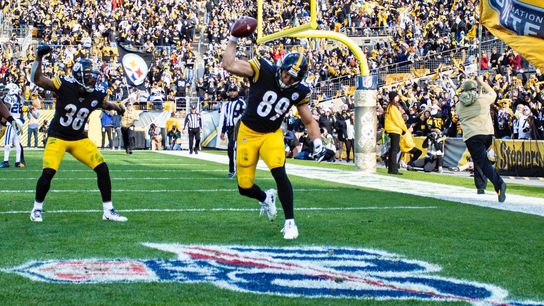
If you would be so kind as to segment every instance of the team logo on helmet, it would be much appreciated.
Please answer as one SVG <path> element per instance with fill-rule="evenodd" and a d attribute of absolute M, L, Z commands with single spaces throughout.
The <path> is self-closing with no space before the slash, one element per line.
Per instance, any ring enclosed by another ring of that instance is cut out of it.
<path fill-rule="evenodd" d="M 276 73 L 276 78 L 279 85 L 281 89 L 285 89 L 296 86 L 298 84 L 303 81 L 306 77 L 308 69 L 308 63 L 305 57 L 302 53 L 294 52 L 287 55 L 282 59 L 278 63 L 278 67 Z M 289 84 L 285 84 L 282 78 L 282 73 L 284 70 L 293 79 L 293 83 Z"/>
<path fill-rule="evenodd" d="M 82 87 L 88 92 L 93 92 L 95 89 L 99 74 L 99 72 L 94 69 L 91 61 L 87 59 L 82 59 L 76 62 L 72 68 L 72 73 L 73 79 L 76 83 Z"/>
<path fill-rule="evenodd" d="M 134 85 L 137 86 L 143 84 L 147 75 L 149 68 L 146 63 L 144 59 L 138 55 L 133 53 L 129 53 L 124 55 L 122 59 L 122 64 L 127 76 L 128 76 Z"/>
<path fill-rule="evenodd" d="M 508 301 L 508 291 L 494 285 L 435 275 L 442 270 L 440 266 L 422 261 L 403 258 L 399 255 L 376 250 L 334 247 L 276 247 L 205 245 L 188 245 L 161 243 L 144 243 L 145 246 L 176 254 L 176 259 L 88 259 L 33 261 L 14 268 L 1 270 L 8 273 L 16 273 L 36 281 L 79 284 L 126 282 L 175 282 L 184 284 L 208 283 L 224 289 L 242 292 L 292 297 L 370 299 L 377 300 L 410 300 L 469 303 L 479 305 L 539 305 L 539 302 L 528 302 Z"/>

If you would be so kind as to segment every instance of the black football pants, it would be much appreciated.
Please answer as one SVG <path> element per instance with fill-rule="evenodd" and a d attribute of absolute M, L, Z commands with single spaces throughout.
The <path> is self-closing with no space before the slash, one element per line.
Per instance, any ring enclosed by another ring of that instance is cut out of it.
<path fill-rule="evenodd" d="M 493 184 L 496 192 L 499 190 L 503 182 L 502 178 L 499 175 L 494 169 L 487 156 L 487 151 L 492 143 L 492 135 L 476 135 L 465 141 L 468 150 L 472 158 L 474 165 L 474 180 L 477 189 L 486 189 L 487 179 L 489 179 Z"/>
<path fill-rule="evenodd" d="M 235 154 L 236 138 L 235 131 L 234 127 L 228 127 L 227 129 L 228 143 L 228 149 L 229 167 L 229 171 L 230 173 L 234 173 L 235 169 Z"/>
<path fill-rule="evenodd" d="M 189 143 L 189 150 L 190 152 L 197 151 L 199 150 L 200 140 L 200 128 L 196 128 L 192 129 L 190 127 L 188 131 Z M 193 146 L 194 143 L 194 148 Z"/>

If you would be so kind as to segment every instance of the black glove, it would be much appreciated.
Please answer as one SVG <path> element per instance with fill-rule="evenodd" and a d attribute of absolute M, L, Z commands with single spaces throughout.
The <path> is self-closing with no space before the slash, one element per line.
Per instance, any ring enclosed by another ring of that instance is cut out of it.
<path fill-rule="evenodd" d="M 118 106 L 118 108 L 117 113 L 121 116 L 123 116 L 125 112 L 125 108 L 121 107 L 123 106 Z"/>
<path fill-rule="evenodd" d="M 42 57 L 48 54 L 52 51 L 52 49 L 49 45 L 45 44 L 39 44 L 37 48 L 37 55 L 40 57 Z"/>

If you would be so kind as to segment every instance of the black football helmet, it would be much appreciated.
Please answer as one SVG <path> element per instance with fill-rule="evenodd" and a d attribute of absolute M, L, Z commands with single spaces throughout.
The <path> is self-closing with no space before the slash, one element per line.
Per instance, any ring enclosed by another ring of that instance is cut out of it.
<path fill-rule="evenodd" d="M 86 92 L 90 93 L 94 91 L 96 84 L 98 80 L 99 73 L 93 66 L 92 62 L 88 59 L 81 59 L 76 62 L 72 68 L 72 73 L 75 80 L 77 84 L 84 88 Z"/>
<path fill-rule="evenodd" d="M 277 66 L 276 77 L 278 84 L 282 89 L 286 89 L 295 86 L 305 79 L 307 75 L 308 69 L 308 62 L 304 54 L 298 52 L 294 52 L 288 54 L 279 61 Z M 290 84 L 286 84 L 283 82 L 281 77 L 282 71 L 285 71 L 296 81 Z"/>

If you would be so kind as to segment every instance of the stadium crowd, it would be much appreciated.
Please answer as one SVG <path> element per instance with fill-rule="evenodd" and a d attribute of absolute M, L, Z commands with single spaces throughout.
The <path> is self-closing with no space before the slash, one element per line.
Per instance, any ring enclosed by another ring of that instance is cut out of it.
<path fill-rule="evenodd" d="M 101 71 L 102 83 L 117 101 L 131 97 L 146 106 L 150 100 L 170 101 L 196 93 L 205 111 L 217 107 L 217 102 L 225 99 L 227 85 L 234 83 L 240 85 L 242 96 L 248 90 L 248 82 L 231 76 L 221 67 L 221 56 L 228 38 L 231 24 L 241 15 L 255 15 L 255 3 L 245 0 L 210 0 L 201 7 L 187 1 L 172 0 L 156 1 L 145 0 L 131 1 L 1 1 L 0 6 L 3 22 L 9 22 L 14 29 L 25 29 L 33 25 L 35 38 L 53 46 L 54 51 L 44 65 L 46 75 L 69 74 L 75 59 L 88 56 Z M 387 71 L 389 66 L 416 63 L 431 55 L 437 55 L 440 60 L 428 75 L 416 75 L 413 80 L 379 88 L 377 108 L 380 128 L 384 127 L 384 113 L 391 91 L 398 94 L 404 118 L 415 134 L 424 136 L 434 129 L 449 137 L 458 137 L 462 134 L 455 110 L 460 82 L 475 71 L 464 71 L 468 65 L 474 64 L 499 95 L 493 111 L 497 138 L 544 139 L 544 75 L 539 71 L 529 70 L 520 55 L 510 50 L 486 50 L 479 63 L 473 52 L 463 52 L 461 57 L 450 56 L 448 51 L 457 48 L 474 51 L 479 42 L 476 32 L 476 0 L 419 1 L 399 0 L 387 1 L 319 0 L 319 29 L 343 32 L 352 35 L 378 36 L 384 33 L 391 38 L 364 49 L 372 71 Z M 290 51 L 295 50 L 304 52 L 309 62 L 310 71 L 306 81 L 316 89 L 314 115 L 323 130 L 326 142 L 338 157 L 352 159 L 339 151 L 351 149 L 353 115 L 352 86 L 344 86 L 332 94 L 325 90 L 335 78 L 359 75 L 358 63 L 347 48 L 314 39 L 281 39 L 254 49 L 254 40 L 245 39 L 246 47 L 240 50 L 240 56 L 258 54 L 274 62 Z M 15 38 L 2 44 L 2 55 L 0 67 L 0 83 L 18 83 L 24 98 L 38 108 L 52 108 L 53 94 L 39 90 L 30 83 L 29 78 L 34 51 L 32 46 L 23 54 L 17 54 L 21 47 Z M 138 46 L 154 55 L 154 62 L 146 82 L 147 92 L 131 95 L 119 64 L 116 43 Z M 308 1 L 293 0 L 266 3 L 264 33 L 270 33 L 286 27 L 306 23 L 310 17 Z M 286 136 L 288 142 L 293 138 L 304 147 L 303 128 L 294 112 L 287 119 L 288 130 L 302 137 Z M 197 74 L 198 58 L 202 59 L 203 73 Z M 196 48 L 198 36 L 202 48 Z"/>

